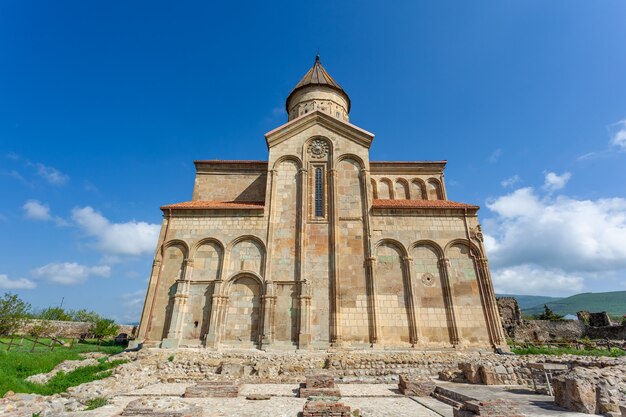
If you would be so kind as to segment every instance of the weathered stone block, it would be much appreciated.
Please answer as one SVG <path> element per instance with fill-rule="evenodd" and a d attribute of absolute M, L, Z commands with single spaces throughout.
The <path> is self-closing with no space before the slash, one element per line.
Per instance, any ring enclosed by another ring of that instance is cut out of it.
<path fill-rule="evenodd" d="M 436 387 L 435 383 L 430 378 L 418 377 L 411 377 L 400 374 L 398 386 L 402 394 L 409 396 L 430 396 Z"/>
<path fill-rule="evenodd" d="M 189 404 L 179 400 L 166 399 L 162 398 L 142 398 L 131 402 L 127 405 L 121 415 L 124 416 L 141 416 L 164 417 L 202 417 L 203 413 L 201 408 L 197 406 Z"/>
<path fill-rule="evenodd" d="M 351 417 L 351 412 L 350 407 L 340 403 L 337 399 L 323 398 L 324 399 L 316 398 L 306 402 L 303 409 L 302 417 Z"/>

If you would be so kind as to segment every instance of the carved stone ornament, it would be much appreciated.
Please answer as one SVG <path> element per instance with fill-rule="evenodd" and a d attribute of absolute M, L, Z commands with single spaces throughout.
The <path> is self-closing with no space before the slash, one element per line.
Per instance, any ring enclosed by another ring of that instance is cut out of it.
<path fill-rule="evenodd" d="M 435 283 L 435 279 L 433 275 L 433 274 L 427 272 L 422 275 L 422 281 L 425 286 L 433 286 Z"/>
<path fill-rule="evenodd" d="M 480 224 L 474 228 L 470 229 L 470 236 L 475 239 L 481 242 L 483 242 L 483 239 L 482 228 Z"/>
<path fill-rule="evenodd" d="M 326 157 L 328 154 L 328 145 L 325 140 L 319 139 L 314 139 L 309 145 L 307 151 L 311 158 L 316 159 L 320 159 Z"/>

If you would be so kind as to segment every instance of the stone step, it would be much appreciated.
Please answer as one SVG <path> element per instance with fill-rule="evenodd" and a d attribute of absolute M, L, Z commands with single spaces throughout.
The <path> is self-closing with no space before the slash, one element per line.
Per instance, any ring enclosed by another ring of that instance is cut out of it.
<path fill-rule="evenodd" d="M 431 396 L 443 402 L 456 408 L 460 408 L 464 402 L 469 401 L 475 401 L 475 399 L 466 395 L 462 394 L 440 386 L 437 386 Z"/>

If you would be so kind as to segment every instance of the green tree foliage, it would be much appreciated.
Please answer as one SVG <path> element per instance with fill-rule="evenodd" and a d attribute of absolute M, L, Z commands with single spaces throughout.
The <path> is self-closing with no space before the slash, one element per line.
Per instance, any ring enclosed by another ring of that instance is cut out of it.
<path fill-rule="evenodd" d="M 10 335 L 16 333 L 29 317 L 31 307 L 30 304 L 23 301 L 15 294 L 8 292 L 0 299 L 0 335 Z"/>
<path fill-rule="evenodd" d="M 109 319 L 101 318 L 92 324 L 90 331 L 96 339 L 102 339 L 108 337 L 116 336 L 119 330 L 119 326 L 113 320 Z"/>
<path fill-rule="evenodd" d="M 68 313 L 71 315 L 73 321 L 82 322 L 89 322 L 94 323 L 103 318 L 99 314 L 93 311 L 89 311 L 85 309 L 81 309 L 79 310 L 73 310 Z"/>
<path fill-rule="evenodd" d="M 44 320 L 69 321 L 72 321 L 72 317 L 61 307 L 48 307 L 40 312 L 37 317 Z"/>
<path fill-rule="evenodd" d="M 546 305 L 544 303 L 544 312 L 535 316 L 539 320 L 543 320 L 558 321 L 563 320 L 563 316 L 555 313 Z"/>

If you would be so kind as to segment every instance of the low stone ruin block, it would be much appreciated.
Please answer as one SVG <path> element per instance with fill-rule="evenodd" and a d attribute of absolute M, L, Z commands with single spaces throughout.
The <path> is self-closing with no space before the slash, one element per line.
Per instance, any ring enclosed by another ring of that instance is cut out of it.
<path fill-rule="evenodd" d="M 333 375 L 323 374 L 310 374 L 306 376 L 306 388 L 335 388 L 336 386 Z"/>
<path fill-rule="evenodd" d="M 142 398 L 131 402 L 127 405 L 121 415 L 124 416 L 140 416 L 163 417 L 203 417 L 203 412 L 200 407 L 186 403 L 180 400 L 160 398 Z"/>
<path fill-rule="evenodd" d="M 211 381 L 207 381 L 188 387 L 183 395 L 186 398 L 196 398 L 219 397 L 237 397 L 239 393 L 239 387 L 238 385 L 226 382 Z"/>
<path fill-rule="evenodd" d="M 299 394 L 300 398 L 319 397 L 341 397 L 341 394 L 338 388 L 310 388 L 300 387 Z"/>
<path fill-rule="evenodd" d="M 481 401 L 473 400 L 464 402 L 460 409 L 454 409 L 453 413 L 454 417 L 472 417 L 476 416 L 493 417 L 525 417 L 511 401 L 502 400 L 498 399 L 499 400 Z"/>
<path fill-rule="evenodd" d="M 303 410 L 302 417 L 351 417 L 351 410 L 349 406 L 347 406 L 340 402 L 335 398 L 312 398 L 305 403 Z"/>
<path fill-rule="evenodd" d="M 341 397 L 341 393 L 335 383 L 333 375 L 323 374 L 312 374 L 306 376 L 306 384 L 300 387 L 299 394 L 300 398 L 308 398 L 313 396 L 326 397 Z"/>
<path fill-rule="evenodd" d="M 398 386 L 402 394 L 409 396 L 416 396 L 423 397 L 430 396 L 436 388 L 435 382 L 429 378 L 421 377 L 411 377 L 404 375 L 399 375 L 399 382 Z"/>

